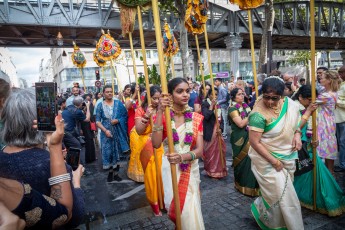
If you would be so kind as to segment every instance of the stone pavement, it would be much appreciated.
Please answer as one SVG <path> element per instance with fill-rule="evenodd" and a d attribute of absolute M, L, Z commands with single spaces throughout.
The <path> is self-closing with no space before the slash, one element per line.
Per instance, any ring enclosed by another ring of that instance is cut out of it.
<path fill-rule="evenodd" d="M 79 229 L 103 230 L 112 229 L 174 229 L 174 225 L 163 212 L 163 217 L 157 217 L 153 216 L 151 209 L 146 199 L 143 184 L 133 182 L 127 179 L 125 173 L 125 166 L 120 170 L 120 174 L 124 180 L 120 183 L 106 183 L 106 179 L 107 173 L 101 170 L 101 162 L 99 161 L 85 166 L 91 175 L 85 176 L 82 181 L 82 187 L 85 192 L 86 207 L 88 215 L 83 225 L 79 226 Z M 259 229 L 250 211 L 250 204 L 253 202 L 254 198 L 242 195 L 234 187 L 234 181 L 230 149 L 229 138 L 226 142 L 228 147 L 227 156 L 227 164 L 229 171 L 229 175 L 225 178 L 219 180 L 208 177 L 203 171 L 203 163 L 200 161 L 202 204 L 202 211 L 206 229 Z M 345 229 L 345 213 L 341 216 L 331 218 L 303 208 L 302 211 L 305 229 L 325 229 L 336 230 Z M 345 187 L 345 173 L 337 173 L 336 178 L 343 191 Z"/>

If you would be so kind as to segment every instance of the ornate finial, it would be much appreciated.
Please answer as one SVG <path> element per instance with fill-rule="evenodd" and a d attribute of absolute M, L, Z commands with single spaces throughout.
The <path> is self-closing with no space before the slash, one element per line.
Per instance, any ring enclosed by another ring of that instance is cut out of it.
<path fill-rule="evenodd" d="M 107 32 L 110 36 L 110 30 L 108 28 Z"/>
<path fill-rule="evenodd" d="M 102 34 L 105 34 L 104 30 L 102 28 L 101 30 Z"/>

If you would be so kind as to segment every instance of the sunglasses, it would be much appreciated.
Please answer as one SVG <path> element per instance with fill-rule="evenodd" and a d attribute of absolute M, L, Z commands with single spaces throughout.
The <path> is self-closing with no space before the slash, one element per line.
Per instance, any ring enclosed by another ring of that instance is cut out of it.
<path fill-rule="evenodd" d="M 278 101 L 281 99 L 281 96 L 273 96 L 263 95 L 263 99 L 267 100 Z"/>

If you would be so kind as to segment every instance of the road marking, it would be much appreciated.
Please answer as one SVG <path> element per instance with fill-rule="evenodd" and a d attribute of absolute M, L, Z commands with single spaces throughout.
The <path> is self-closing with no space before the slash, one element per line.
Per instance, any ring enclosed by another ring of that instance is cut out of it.
<path fill-rule="evenodd" d="M 144 189 L 145 185 L 143 184 L 139 186 L 124 194 L 112 200 L 113 201 L 124 199 L 125 199 Z"/>

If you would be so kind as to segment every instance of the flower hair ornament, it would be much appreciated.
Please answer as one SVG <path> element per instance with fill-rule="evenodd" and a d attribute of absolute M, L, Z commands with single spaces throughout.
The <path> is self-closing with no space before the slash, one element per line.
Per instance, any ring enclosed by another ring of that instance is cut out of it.
<path fill-rule="evenodd" d="M 281 77 L 277 76 L 271 76 L 264 79 L 265 82 L 267 79 L 273 79 L 274 78 L 279 80 L 283 82 L 284 83 L 285 83 L 283 79 Z"/>

